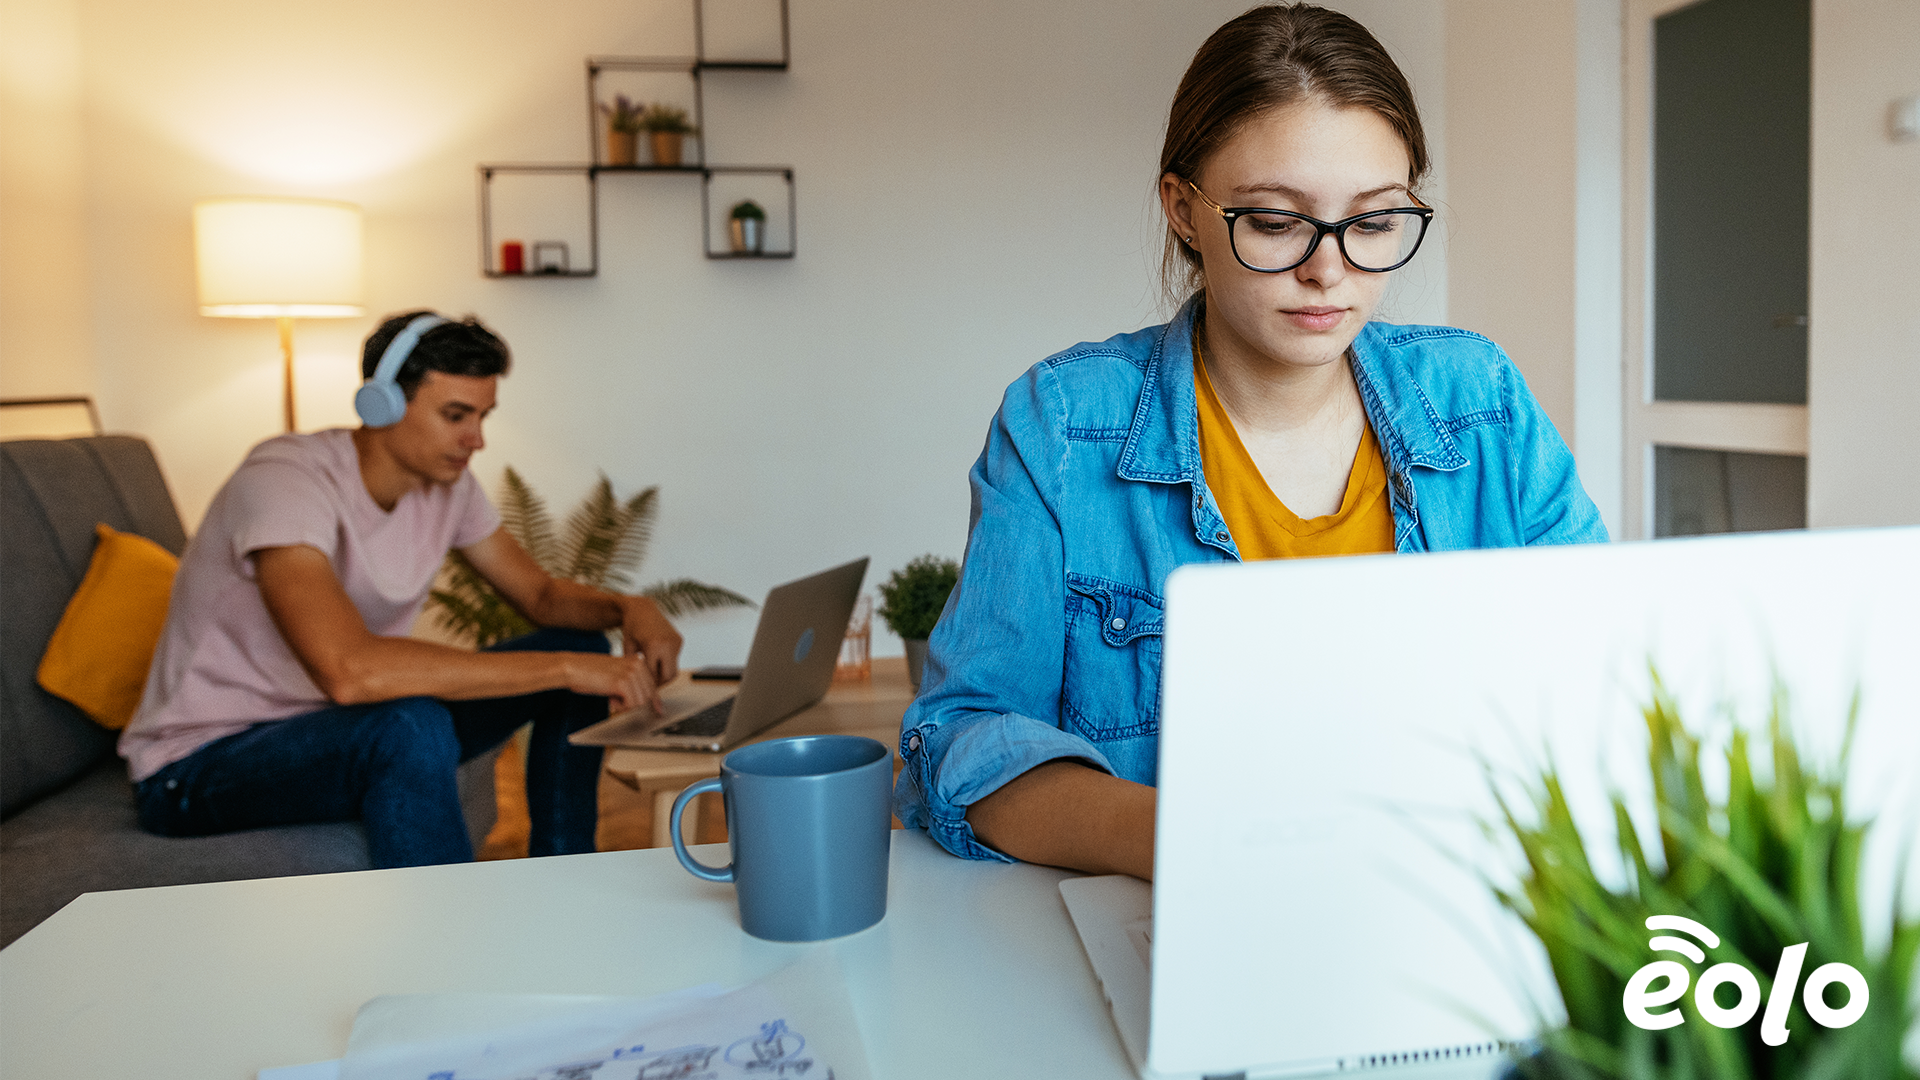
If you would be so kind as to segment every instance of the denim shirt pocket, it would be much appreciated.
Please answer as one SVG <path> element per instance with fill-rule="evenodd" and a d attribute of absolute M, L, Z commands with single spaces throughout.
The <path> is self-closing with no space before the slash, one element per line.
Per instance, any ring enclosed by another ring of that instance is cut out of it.
<path fill-rule="evenodd" d="M 1164 606 L 1161 598 L 1148 590 L 1106 579 L 1071 573 L 1067 574 L 1066 648 L 1062 701 L 1063 715 L 1074 731 L 1093 742 L 1113 741 L 1157 734 Z"/>

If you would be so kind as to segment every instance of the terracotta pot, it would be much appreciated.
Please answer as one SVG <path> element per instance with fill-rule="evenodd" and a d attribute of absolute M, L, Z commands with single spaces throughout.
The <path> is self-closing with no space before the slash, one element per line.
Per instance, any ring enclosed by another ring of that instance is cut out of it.
<path fill-rule="evenodd" d="M 637 163 L 637 133 L 609 130 L 607 137 L 607 152 L 608 164 L 619 166 L 631 166 Z"/>
<path fill-rule="evenodd" d="M 662 166 L 677 166 L 681 163 L 682 151 L 683 133 L 655 131 L 650 133 L 654 165 Z"/>

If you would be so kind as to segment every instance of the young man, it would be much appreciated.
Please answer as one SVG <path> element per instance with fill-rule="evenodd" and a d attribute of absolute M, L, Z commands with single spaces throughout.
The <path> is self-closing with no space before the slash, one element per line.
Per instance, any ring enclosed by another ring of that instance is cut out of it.
<path fill-rule="evenodd" d="M 434 864 L 473 858 L 455 784 L 457 764 L 491 748 L 529 719 L 534 725 L 527 763 L 532 855 L 593 851 L 600 750 L 568 746 L 565 736 L 619 708 L 658 703 L 655 687 L 675 675 L 681 638 L 648 598 L 613 594 L 547 575 L 506 531 L 467 467 L 510 361 L 506 345 L 471 317 L 460 323 L 414 311 L 388 319 L 366 342 L 358 409 L 367 426 L 277 437 L 258 445 L 219 492 L 181 562 L 165 627 L 137 714 L 121 738 L 144 828 L 163 835 L 201 835 L 262 826 L 362 819 L 375 867 Z M 407 637 L 441 563 L 455 548 L 533 623 L 548 629 L 479 654 Z M 622 629 L 625 656 L 608 656 L 604 629 Z"/>

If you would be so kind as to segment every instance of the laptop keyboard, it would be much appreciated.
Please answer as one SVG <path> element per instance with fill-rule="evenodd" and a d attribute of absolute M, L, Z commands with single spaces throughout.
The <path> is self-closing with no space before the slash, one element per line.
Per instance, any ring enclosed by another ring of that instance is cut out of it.
<path fill-rule="evenodd" d="M 716 736 L 725 730 L 733 706 L 737 698 L 730 696 L 692 715 L 661 730 L 659 734 L 682 736 Z"/>

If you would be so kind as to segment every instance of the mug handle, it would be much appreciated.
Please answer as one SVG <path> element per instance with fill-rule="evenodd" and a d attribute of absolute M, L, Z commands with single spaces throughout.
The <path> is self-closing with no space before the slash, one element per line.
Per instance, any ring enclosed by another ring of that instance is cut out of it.
<path fill-rule="evenodd" d="M 708 791 L 718 791 L 722 789 L 722 779 L 717 776 L 698 781 L 688 787 L 676 798 L 671 811 L 670 830 L 673 846 L 680 863 L 693 875 L 707 881 L 729 883 L 735 881 L 732 863 L 722 868 L 710 867 L 693 858 L 687 849 L 682 832 L 682 820 L 685 809 L 695 796 Z"/>

